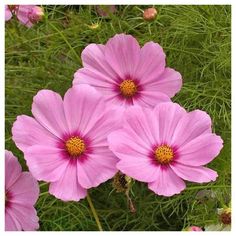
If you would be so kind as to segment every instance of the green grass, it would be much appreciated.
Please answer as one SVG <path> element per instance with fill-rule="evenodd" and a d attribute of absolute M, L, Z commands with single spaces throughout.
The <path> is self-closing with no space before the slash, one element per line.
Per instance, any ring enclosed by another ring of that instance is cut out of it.
<path fill-rule="evenodd" d="M 67 89 L 71 86 L 74 72 L 81 66 L 80 53 L 88 43 L 104 43 L 115 34 L 123 32 L 134 35 L 142 45 L 146 42 L 152 40 L 159 43 L 164 49 L 167 55 L 167 65 L 176 69 L 182 74 L 184 83 L 181 91 L 173 100 L 184 106 L 187 110 L 202 109 L 209 113 L 213 121 L 213 130 L 223 137 L 224 147 L 221 153 L 209 166 L 216 170 L 219 176 L 216 182 L 202 185 L 188 183 L 187 189 L 180 194 L 169 198 L 157 196 L 147 189 L 147 184 L 135 182 L 132 187 L 132 198 L 136 208 L 136 213 L 131 213 L 127 206 L 126 198 L 124 194 L 113 191 L 111 180 L 89 191 L 104 230 L 180 230 L 189 225 L 203 226 L 207 224 L 217 223 L 216 209 L 230 202 L 231 193 L 231 94 L 231 6 L 178 6 L 157 6 L 159 13 L 157 19 L 150 23 L 142 21 L 142 10 L 146 6 L 119 6 L 116 14 L 107 19 L 103 19 L 96 14 L 93 6 L 83 6 L 79 7 L 67 6 L 44 6 L 46 16 L 44 21 L 29 29 L 19 24 L 16 20 L 12 20 L 6 24 L 5 44 L 6 50 L 6 99 L 5 103 L 6 115 L 6 149 L 10 150 L 19 158 L 24 169 L 27 169 L 22 152 L 17 149 L 11 138 L 11 127 L 17 115 L 24 114 L 31 115 L 32 97 L 41 89 L 51 89 L 63 95 Z M 86 199 L 79 202 L 62 202 L 47 193 L 48 185 L 41 182 L 41 194 L 36 206 L 40 220 L 40 230 L 97 230 L 97 226 Z M 208 189 L 214 192 L 215 197 L 199 201 L 196 194 L 203 189 Z M 99 22 L 99 28 L 90 30 L 89 25 Z"/>

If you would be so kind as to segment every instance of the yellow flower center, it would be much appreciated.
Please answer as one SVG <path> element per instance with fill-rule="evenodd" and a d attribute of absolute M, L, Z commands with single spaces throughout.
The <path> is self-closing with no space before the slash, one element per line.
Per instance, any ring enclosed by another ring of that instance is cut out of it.
<path fill-rule="evenodd" d="M 136 94 L 137 90 L 137 86 L 133 80 L 127 79 L 128 80 L 124 80 L 120 85 L 120 91 L 123 96 L 127 98 L 131 98 L 132 97 Z"/>
<path fill-rule="evenodd" d="M 86 148 L 85 144 L 83 140 L 76 136 L 74 136 L 72 137 L 66 141 L 65 146 L 67 151 L 70 155 L 70 156 L 74 157 L 79 156 L 84 153 L 84 152 Z"/>
<path fill-rule="evenodd" d="M 168 164 L 172 161 L 174 157 L 174 153 L 172 148 L 166 145 L 162 145 L 158 147 L 157 147 L 155 151 L 155 159 L 159 162 L 157 163 L 164 164 Z"/>

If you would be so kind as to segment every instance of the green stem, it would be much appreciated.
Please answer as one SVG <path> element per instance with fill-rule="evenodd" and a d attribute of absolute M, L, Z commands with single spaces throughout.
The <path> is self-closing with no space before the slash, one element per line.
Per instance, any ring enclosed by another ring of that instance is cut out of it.
<path fill-rule="evenodd" d="M 89 195 L 89 193 L 87 193 L 87 200 L 89 204 L 91 210 L 95 219 L 96 223 L 98 227 L 99 231 L 103 231 L 99 218 L 93 204 L 91 199 Z"/>

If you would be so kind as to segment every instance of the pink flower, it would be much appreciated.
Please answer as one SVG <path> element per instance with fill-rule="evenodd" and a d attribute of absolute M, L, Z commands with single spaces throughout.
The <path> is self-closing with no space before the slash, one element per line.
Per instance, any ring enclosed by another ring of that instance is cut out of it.
<path fill-rule="evenodd" d="M 186 231 L 203 231 L 202 228 L 201 228 L 197 226 L 191 226 L 187 228 Z"/>
<path fill-rule="evenodd" d="M 6 6 L 5 4 L 5 21 L 7 21 L 11 19 L 12 17 L 12 12 L 7 4 Z"/>
<path fill-rule="evenodd" d="M 117 125 L 116 119 L 119 119 L 119 111 L 108 110 L 102 96 L 93 88 L 88 85 L 75 86 L 67 91 L 63 101 L 59 94 L 49 90 L 40 90 L 33 100 L 32 111 L 34 118 L 23 115 L 17 117 L 12 130 L 14 140 L 18 148 L 24 152 L 28 167 L 36 179 L 51 182 L 49 192 L 58 198 L 67 201 L 71 200 L 78 201 L 86 196 L 86 190 L 92 187 L 95 187 L 109 179 L 117 172 L 116 165 L 117 159 L 113 153 L 108 149 L 107 136 Z"/>
<path fill-rule="evenodd" d="M 147 42 L 141 49 L 136 39 L 130 35 L 119 34 L 108 40 L 108 41 L 105 45 L 97 44 L 90 44 L 84 49 L 81 56 L 82 58 L 84 68 L 78 70 L 74 75 L 74 84 L 89 84 L 93 86 L 98 90 L 102 92 L 108 102 L 120 106 L 140 105 L 147 107 L 154 107 L 157 103 L 165 101 L 170 101 L 170 97 L 172 97 L 181 89 L 182 83 L 181 75 L 173 69 L 166 67 L 164 51 L 159 44 L 152 42 Z"/>
<path fill-rule="evenodd" d="M 120 160 L 116 167 L 125 174 L 140 181 L 148 183 L 148 187 L 158 195 L 171 196 L 180 192 L 186 187 L 184 180 L 200 183 L 215 181 L 217 177 L 217 173 L 210 169 L 202 166 L 213 160 L 219 153 L 223 145 L 222 139 L 218 136 L 212 133 L 211 126 L 211 119 L 204 111 L 196 110 L 188 113 L 181 107 L 177 104 L 169 102 L 157 105 L 153 110 L 136 106 L 130 107 L 125 112 L 123 128 L 113 132 L 108 137 L 109 147 Z"/>
<path fill-rule="evenodd" d="M 5 5 L 5 21 L 11 20 L 12 14 L 15 14 L 18 20 L 24 25 L 30 28 L 31 27 L 32 27 L 34 23 L 36 23 L 41 20 L 44 14 L 43 10 L 44 9 L 40 7 L 35 5 L 17 5 L 13 6 Z"/>
<path fill-rule="evenodd" d="M 29 172 L 22 172 L 22 169 L 16 157 L 9 151 L 5 151 L 5 205 L 5 231 L 22 231 L 20 230 L 29 231 L 35 230 L 39 228 L 37 213 L 34 207 L 39 195 L 39 187 L 37 182 Z"/>

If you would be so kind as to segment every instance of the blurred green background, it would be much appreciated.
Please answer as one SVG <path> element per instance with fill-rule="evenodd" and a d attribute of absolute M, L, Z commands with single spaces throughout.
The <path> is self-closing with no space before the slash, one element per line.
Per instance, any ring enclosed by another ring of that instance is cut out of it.
<path fill-rule="evenodd" d="M 102 17 L 97 14 L 95 6 L 49 6 L 44 6 L 45 16 L 44 20 L 30 29 L 20 24 L 17 20 L 13 19 L 6 23 L 5 34 L 5 58 L 6 62 L 5 71 L 6 76 L 5 95 L 6 149 L 11 150 L 19 159 L 24 169 L 27 170 L 22 152 L 17 149 L 11 138 L 11 127 L 17 115 L 24 114 L 31 115 L 32 97 L 41 89 L 51 89 L 63 95 L 72 84 L 73 74 L 81 65 L 80 53 L 90 43 L 105 43 L 111 37 L 117 33 L 123 33 L 132 34 L 142 45 L 148 41 L 158 42 L 164 49 L 167 56 L 167 65 L 179 71 L 183 77 L 183 88 L 172 100 L 179 103 L 188 110 L 201 109 L 209 113 L 213 121 L 213 130 L 224 139 L 224 147 L 220 154 L 209 166 L 217 171 L 219 176 L 216 182 L 202 185 L 188 183 L 187 189 L 180 194 L 169 198 L 158 196 L 147 189 L 147 185 L 139 182 L 133 183 L 131 197 L 136 208 L 136 213 L 131 213 L 127 205 L 127 200 L 125 194 L 114 191 L 111 180 L 89 191 L 104 230 L 181 230 L 190 225 L 204 226 L 218 223 L 217 209 L 229 204 L 231 196 L 231 63 L 231 6 L 202 6 L 181 5 L 175 6 L 155 6 L 158 10 L 158 17 L 152 22 L 145 22 L 142 17 L 142 11 L 149 6 L 117 6 L 117 11 L 107 17 Z M 97 226 L 86 199 L 76 202 L 63 202 L 48 194 L 48 185 L 40 182 L 41 194 L 36 206 L 40 220 L 40 230 L 97 230 Z"/>

